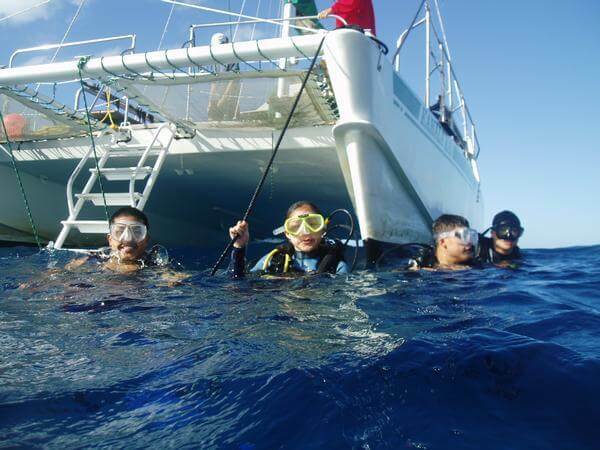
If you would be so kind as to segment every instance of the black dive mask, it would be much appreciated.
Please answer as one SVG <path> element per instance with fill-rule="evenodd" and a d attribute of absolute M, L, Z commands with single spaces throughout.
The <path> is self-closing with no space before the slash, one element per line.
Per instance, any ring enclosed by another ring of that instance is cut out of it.
<path fill-rule="evenodd" d="M 496 234 L 497 238 L 513 242 L 518 240 L 522 235 L 524 231 L 523 227 L 506 224 L 501 224 L 493 228 Z"/>

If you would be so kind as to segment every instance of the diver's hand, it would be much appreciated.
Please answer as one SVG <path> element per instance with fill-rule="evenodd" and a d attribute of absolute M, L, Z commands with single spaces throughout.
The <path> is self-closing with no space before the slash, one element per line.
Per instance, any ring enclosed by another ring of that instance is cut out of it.
<path fill-rule="evenodd" d="M 238 221 L 237 224 L 229 229 L 229 234 L 231 239 L 234 239 L 237 235 L 237 239 L 233 244 L 235 248 L 244 248 L 248 243 L 250 238 L 249 229 L 248 223 L 244 221 Z"/>
<path fill-rule="evenodd" d="M 318 14 L 318 18 L 320 19 L 324 19 L 328 17 L 331 13 L 332 12 L 332 8 L 329 8 L 325 9 Z"/>
<path fill-rule="evenodd" d="M 84 265 L 89 259 L 90 258 L 86 256 L 81 258 L 75 259 L 71 261 L 65 265 L 65 269 L 68 271 L 72 271 L 77 269 Z"/>

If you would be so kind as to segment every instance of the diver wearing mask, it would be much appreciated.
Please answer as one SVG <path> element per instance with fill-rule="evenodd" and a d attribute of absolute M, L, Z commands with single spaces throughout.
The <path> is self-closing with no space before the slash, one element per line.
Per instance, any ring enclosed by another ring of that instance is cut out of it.
<path fill-rule="evenodd" d="M 435 243 L 435 247 L 429 251 L 422 254 L 417 258 L 411 260 L 409 270 L 416 270 L 423 269 L 434 270 L 461 270 L 471 268 L 475 263 L 475 256 L 478 250 L 478 235 L 477 231 L 471 228 L 468 221 L 462 216 L 447 214 L 443 214 L 434 221 L 432 225 L 432 233 Z"/>
<path fill-rule="evenodd" d="M 344 245 L 336 241 L 325 240 L 325 234 L 327 230 L 328 219 L 325 219 L 317 206 L 307 201 L 300 201 L 291 205 L 287 212 L 284 226 L 277 230 L 285 233 L 287 241 L 262 257 L 250 270 L 250 272 L 262 272 L 267 274 L 320 273 L 342 274 L 351 272 L 348 265 L 344 260 Z M 235 226 L 230 228 L 229 232 L 231 239 L 237 237 L 231 257 L 230 271 L 234 277 L 242 277 L 245 272 L 245 249 L 250 239 L 248 223 L 239 221 Z"/>
<path fill-rule="evenodd" d="M 495 215 L 493 219 L 492 227 L 484 232 L 480 237 L 480 246 L 478 258 L 482 263 L 490 263 L 498 265 L 505 265 L 522 258 L 521 250 L 518 246 L 518 242 L 524 231 L 519 219 L 513 212 L 506 210 Z M 491 238 L 483 236 L 491 229 Z"/>
<path fill-rule="evenodd" d="M 82 258 L 76 259 L 66 265 L 66 270 L 73 270 L 79 268 L 89 261 L 96 261 L 101 263 L 105 269 L 121 273 L 134 272 L 145 267 L 166 267 L 169 263 L 168 251 L 163 247 L 157 244 L 148 250 L 149 236 L 149 224 L 147 216 L 141 211 L 133 207 L 126 206 L 119 209 L 109 219 L 109 233 L 107 237 L 108 247 L 103 247 Z"/>

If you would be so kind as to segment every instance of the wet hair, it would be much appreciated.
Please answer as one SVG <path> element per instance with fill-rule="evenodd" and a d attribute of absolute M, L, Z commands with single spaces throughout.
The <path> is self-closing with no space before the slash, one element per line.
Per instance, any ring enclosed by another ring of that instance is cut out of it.
<path fill-rule="evenodd" d="M 323 215 L 322 214 L 321 210 L 313 203 L 308 201 L 297 201 L 290 206 L 287 211 L 285 219 L 286 219 L 290 218 L 295 210 L 301 207 L 307 206 L 308 207 L 314 212 L 314 213 Z"/>
<path fill-rule="evenodd" d="M 517 227 L 521 227 L 520 221 L 516 214 L 508 210 L 504 210 L 495 215 L 493 219 L 492 228 L 496 228 L 503 224 Z"/>
<path fill-rule="evenodd" d="M 129 206 L 125 206 L 117 210 L 110 218 L 109 224 L 113 224 L 117 218 L 125 216 L 129 216 L 133 217 L 144 224 L 149 229 L 149 223 L 146 215 L 141 211 L 133 207 Z"/>
<path fill-rule="evenodd" d="M 461 216 L 449 214 L 443 214 L 434 221 L 432 225 L 432 232 L 434 237 L 439 234 L 444 232 L 451 231 L 457 228 L 466 227 L 466 228 L 470 227 L 468 220 Z"/>

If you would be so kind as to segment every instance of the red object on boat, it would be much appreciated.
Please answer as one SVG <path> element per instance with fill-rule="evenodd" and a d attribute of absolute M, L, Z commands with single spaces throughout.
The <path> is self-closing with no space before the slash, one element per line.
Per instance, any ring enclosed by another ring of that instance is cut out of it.
<path fill-rule="evenodd" d="M 349 25 L 357 25 L 365 30 L 370 29 L 374 36 L 376 32 L 375 18 L 372 0 L 338 0 L 331 6 L 331 13 L 339 16 L 345 19 Z M 344 26 L 342 22 L 338 20 L 336 26 L 339 28 Z"/>
<path fill-rule="evenodd" d="M 26 119 L 23 115 L 19 114 L 11 114 L 4 116 L 4 123 L 6 130 L 9 139 L 18 139 L 23 137 L 26 125 L 27 124 Z"/>

